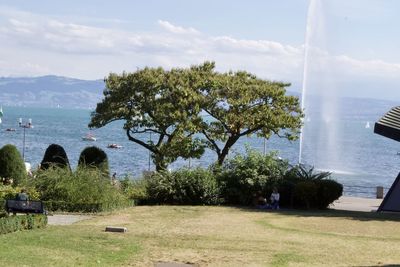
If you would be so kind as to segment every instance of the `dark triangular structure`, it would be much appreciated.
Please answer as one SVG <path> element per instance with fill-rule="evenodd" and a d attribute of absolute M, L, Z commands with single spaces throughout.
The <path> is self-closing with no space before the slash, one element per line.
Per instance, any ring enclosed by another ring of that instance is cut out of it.
<path fill-rule="evenodd" d="M 399 174 L 389 190 L 382 202 L 377 211 L 392 211 L 399 212 L 400 210 L 400 172 Z"/>
<path fill-rule="evenodd" d="M 374 132 L 378 134 L 392 139 L 400 142 L 400 106 L 393 108 L 386 114 L 376 123 L 375 122 Z M 386 195 L 379 208 L 378 207 L 378 211 L 391 211 L 400 212 L 400 172 L 399 174 Z"/>

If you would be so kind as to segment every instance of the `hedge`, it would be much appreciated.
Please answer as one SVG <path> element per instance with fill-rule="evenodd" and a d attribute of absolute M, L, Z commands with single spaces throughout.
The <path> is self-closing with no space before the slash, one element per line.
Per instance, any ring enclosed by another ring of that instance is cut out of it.
<path fill-rule="evenodd" d="M 91 213 L 107 211 L 111 211 L 116 209 L 129 207 L 134 205 L 132 200 L 127 200 L 122 202 L 106 203 L 77 203 L 62 201 L 43 201 L 47 211 L 54 211 L 77 212 L 87 212 Z"/>
<path fill-rule="evenodd" d="M 23 230 L 27 230 L 39 228 L 44 228 L 47 224 L 47 217 L 46 215 L 38 214 L 33 215 L 29 214 L 27 215 L 20 215 L 16 216 L 4 217 L 0 218 L 0 234 L 4 234 Z"/>

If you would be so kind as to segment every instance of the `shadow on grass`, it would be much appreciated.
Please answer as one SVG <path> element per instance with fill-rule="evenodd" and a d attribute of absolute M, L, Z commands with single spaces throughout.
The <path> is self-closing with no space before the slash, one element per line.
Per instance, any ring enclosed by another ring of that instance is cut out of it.
<path fill-rule="evenodd" d="M 232 208 L 238 209 L 249 212 L 258 212 L 273 213 L 279 215 L 303 217 L 328 217 L 345 218 L 362 221 L 400 221 L 400 213 L 378 212 L 370 212 L 354 211 L 336 210 L 332 209 L 320 210 L 311 210 L 289 209 L 272 210 L 264 209 L 259 209 L 251 207 L 245 207 L 243 206 L 239 207 L 237 206 Z"/>

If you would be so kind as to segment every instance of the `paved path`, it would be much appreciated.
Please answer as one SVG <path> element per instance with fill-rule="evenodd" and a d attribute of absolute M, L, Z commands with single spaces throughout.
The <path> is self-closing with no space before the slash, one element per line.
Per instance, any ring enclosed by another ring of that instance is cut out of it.
<path fill-rule="evenodd" d="M 74 223 L 80 221 L 92 218 L 94 216 L 86 215 L 80 215 L 60 214 L 56 214 L 54 215 L 49 215 L 48 218 L 48 224 L 51 225 L 69 225 Z"/>
<path fill-rule="evenodd" d="M 360 211 L 368 212 L 375 211 L 377 210 L 382 201 L 382 199 L 365 198 L 355 197 L 342 196 L 330 206 L 330 208 L 339 210 Z"/>

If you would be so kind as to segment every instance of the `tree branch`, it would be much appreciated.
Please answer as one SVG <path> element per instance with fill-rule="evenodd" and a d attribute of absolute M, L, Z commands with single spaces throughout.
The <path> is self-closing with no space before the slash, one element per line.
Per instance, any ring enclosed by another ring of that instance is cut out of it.
<path fill-rule="evenodd" d="M 216 142 L 211 138 L 208 135 L 205 130 L 202 130 L 202 132 L 206 138 L 213 146 L 214 147 L 217 154 L 218 155 L 220 155 L 221 151 L 221 150 L 218 146 Z"/>
<path fill-rule="evenodd" d="M 144 147 L 149 150 L 153 153 L 156 153 L 157 152 L 155 148 L 152 146 L 140 140 L 133 137 L 132 136 L 130 133 L 130 129 L 127 129 L 126 132 L 127 135 L 129 140 L 134 142 Z"/>

